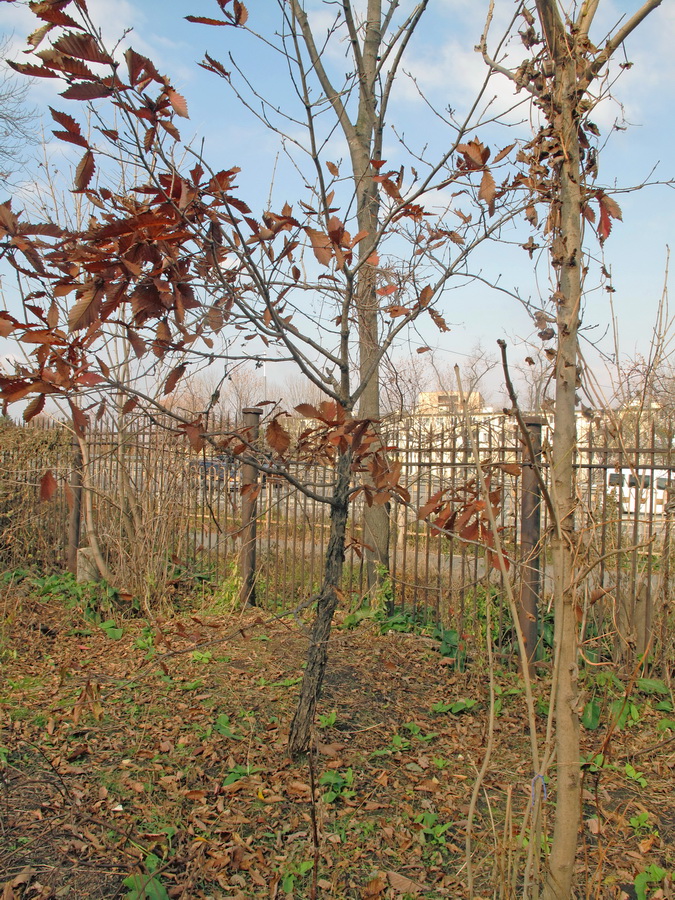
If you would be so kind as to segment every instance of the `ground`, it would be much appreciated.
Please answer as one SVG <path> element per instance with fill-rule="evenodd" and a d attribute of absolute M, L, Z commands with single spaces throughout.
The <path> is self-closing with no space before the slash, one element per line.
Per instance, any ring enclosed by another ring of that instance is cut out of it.
<path fill-rule="evenodd" d="M 335 628 L 317 728 L 316 752 L 291 763 L 284 752 L 307 640 L 301 623 L 252 609 L 243 614 L 203 609 L 151 620 L 120 615 L 100 626 L 81 607 L 65 608 L 61 598 L 35 595 L 27 580 L 3 593 L 0 777 L 0 889 L 3 900 L 15 898 L 154 898 L 238 898 L 469 898 L 466 839 L 471 793 L 487 747 L 489 681 L 484 659 L 470 659 L 461 673 L 428 636 L 393 632 L 367 618 L 354 630 Z M 634 679 L 624 726 L 613 733 L 603 765 L 587 764 L 577 880 L 579 897 L 668 897 L 675 860 L 675 745 L 662 686 Z M 522 897 L 519 874 L 531 834 L 526 818 L 535 786 L 520 676 L 508 660 L 499 660 L 494 746 L 472 821 L 471 865 L 475 897 Z M 600 721 L 584 732 L 584 757 L 591 762 L 607 737 L 606 705 L 623 697 L 615 685 L 598 692 Z M 545 733 L 546 674 L 535 684 L 539 732 Z M 555 768 L 551 768 L 543 819 L 550 825 L 555 797 Z M 545 853 L 548 839 L 535 835 Z"/>

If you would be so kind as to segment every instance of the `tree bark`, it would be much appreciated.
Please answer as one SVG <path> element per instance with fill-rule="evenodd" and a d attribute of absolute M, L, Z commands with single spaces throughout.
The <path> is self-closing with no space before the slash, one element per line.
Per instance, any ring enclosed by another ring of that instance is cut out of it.
<path fill-rule="evenodd" d="M 558 273 L 557 313 L 558 345 L 555 378 L 555 408 L 552 447 L 552 495 L 556 516 L 556 529 L 552 549 L 553 555 L 556 687 L 554 700 L 556 723 L 555 738 L 557 773 L 556 807 L 553 840 L 544 893 L 545 900 L 567 900 L 571 897 L 581 808 L 580 739 L 575 571 L 575 492 L 574 459 L 577 439 L 575 414 L 578 371 L 578 334 L 582 288 L 582 199 L 576 66 L 575 54 L 569 50 L 564 27 L 554 0 L 536 0 L 549 49 L 555 65 L 552 105 L 549 116 L 562 155 L 558 176 L 558 194 L 551 207 L 553 230 L 551 260 Z"/>
<path fill-rule="evenodd" d="M 345 554 L 345 543 L 348 514 L 351 467 L 351 451 L 338 456 L 336 479 L 331 512 L 329 541 L 325 559 L 324 578 L 317 605 L 317 613 L 312 627 L 305 671 L 297 707 L 290 729 L 288 745 L 289 756 L 294 756 L 307 750 L 310 743 L 316 707 L 320 694 L 326 669 L 328 644 L 333 618 L 339 599 L 339 591 Z"/>
<path fill-rule="evenodd" d="M 365 385 L 359 400 L 359 418 L 377 420 L 380 416 L 380 366 L 374 364 L 379 350 L 378 300 L 376 274 L 373 266 L 365 262 L 371 251 L 373 237 L 377 234 L 379 226 L 380 199 L 377 184 L 372 180 L 375 174 L 370 160 L 381 158 L 383 122 L 378 114 L 376 92 L 377 67 L 382 43 L 382 0 L 368 0 L 366 29 L 361 56 L 358 116 L 352 137 L 348 137 L 357 201 L 357 217 L 359 230 L 372 235 L 360 243 L 356 302 L 358 318 L 359 373 L 361 383 Z M 389 569 L 389 548 L 390 524 L 388 509 L 380 504 L 364 508 L 364 535 L 367 582 L 370 593 L 376 590 L 382 575 Z"/>

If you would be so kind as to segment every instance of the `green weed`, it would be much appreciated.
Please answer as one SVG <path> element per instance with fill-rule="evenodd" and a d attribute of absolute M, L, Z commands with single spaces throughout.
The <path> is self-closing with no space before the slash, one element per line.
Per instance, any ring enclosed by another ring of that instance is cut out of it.
<path fill-rule="evenodd" d="M 161 865 L 161 860 L 154 854 L 147 854 L 145 861 L 145 867 L 148 874 L 133 874 L 124 879 L 123 885 L 130 889 L 125 896 L 125 900 L 169 900 L 169 896 L 159 877 L 154 874 Z"/>
<path fill-rule="evenodd" d="M 427 812 L 416 815 L 413 820 L 416 826 L 418 841 L 422 844 L 435 844 L 444 847 L 446 844 L 446 833 L 452 827 L 450 823 L 442 823 L 438 821 L 438 815 L 431 812 Z"/>
<path fill-rule="evenodd" d="M 335 724 L 337 719 L 337 714 L 335 710 L 334 710 L 329 713 L 325 714 L 320 714 L 318 718 L 318 722 L 319 728 L 324 729 L 332 728 Z"/>
<path fill-rule="evenodd" d="M 667 871 L 656 864 L 652 863 L 647 868 L 637 875 L 634 881 L 635 892 L 637 900 L 646 900 L 648 887 L 651 885 L 659 885 L 667 876 Z"/>
<path fill-rule="evenodd" d="M 231 767 L 223 782 L 223 786 L 231 785 L 243 778 L 261 771 L 261 767 L 252 766 L 248 765 L 244 766 L 237 764 Z"/>
<path fill-rule="evenodd" d="M 642 788 L 646 788 L 648 783 L 647 780 L 642 773 L 639 772 L 630 764 L 626 762 L 624 770 L 627 779 L 637 784 Z"/>
<path fill-rule="evenodd" d="M 323 794 L 323 798 L 326 803 L 333 803 L 336 799 L 346 800 L 351 799 L 355 796 L 355 792 L 352 788 L 354 781 L 354 775 L 352 767 L 343 772 L 336 770 L 328 770 L 319 778 L 319 784 L 328 786 L 328 790 Z"/>
<path fill-rule="evenodd" d="M 475 699 L 461 699 L 456 701 L 448 703 L 441 701 L 436 702 L 431 708 L 431 712 L 436 714 L 449 713 L 453 715 L 458 715 L 473 708 L 477 702 Z"/>
<path fill-rule="evenodd" d="M 646 835 L 653 835 L 658 836 L 658 829 L 651 825 L 649 812 L 643 811 L 630 818 L 629 823 L 636 837 L 640 837 Z"/>
<path fill-rule="evenodd" d="M 313 869 L 314 863 L 311 859 L 296 863 L 291 863 L 286 867 L 283 875 L 281 881 L 282 888 L 286 894 L 292 894 L 296 888 L 298 880 L 304 878 Z"/>

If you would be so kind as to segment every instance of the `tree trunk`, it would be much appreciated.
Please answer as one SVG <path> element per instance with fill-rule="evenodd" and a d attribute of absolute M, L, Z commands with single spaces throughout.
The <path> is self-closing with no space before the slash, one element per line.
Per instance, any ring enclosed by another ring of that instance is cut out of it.
<path fill-rule="evenodd" d="M 357 200 L 357 216 L 359 231 L 364 231 L 374 237 L 379 229 L 380 202 L 377 184 L 372 180 L 375 173 L 371 165 L 371 159 L 380 159 L 382 149 L 382 123 L 378 114 L 375 90 L 378 61 L 382 43 L 382 0 L 368 0 L 367 23 L 362 53 L 358 116 L 349 146 Z M 359 366 L 360 382 L 366 384 L 359 401 L 359 418 L 377 420 L 380 416 L 380 366 L 373 364 L 379 351 L 379 338 L 377 281 L 374 267 L 362 260 L 370 255 L 372 240 L 367 238 L 360 243 L 357 291 Z M 364 508 L 364 535 L 367 584 L 372 594 L 389 568 L 389 548 L 390 526 L 388 509 L 381 504 Z"/>
<path fill-rule="evenodd" d="M 379 366 L 374 366 L 373 362 L 379 350 L 377 282 L 374 267 L 365 263 L 359 271 L 357 293 L 359 356 L 360 381 L 367 382 L 359 401 L 359 418 L 377 420 L 380 416 L 380 399 Z M 367 582 L 369 592 L 374 592 L 389 568 L 389 549 L 390 527 L 388 505 L 365 506 L 364 517 L 364 535 Z M 357 179 L 357 190 L 359 206 L 358 222 L 360 231 L 366 231 L 370 234 L 375 234 L 378 228 L 379 199 L 377 195 L 377 189 L 370 176 L 365 179 Z M 370 168 L 369 155 L 362 155 L 366 173 Z M 363 180 L 370 182 L 365 190 Z"/>
<path fill-rule="evenodd" d="M 562 149 L 558 201 L 552 204 L 553 230 L 552 263 L 558 270 L 558 349 L 556 366 L 554 430 L 552 444 L 552 493 L 557 525 L 553 549 L 555 634 L 555 660 L 558 676 L 555 699 L 557 786 L 553 841 L 544 896 L 546 900 L 568 900 L 571 896 L 581 808 L 580 741 L 575 566 L 575 494 L 574 461 L 577 434 L 575 414 L 578 373 L 578 334 L 582 288 L 581 265 L 581 236 L 582 202 L 577 113 L 575 58 L 565 50 L 564 35 L 557 38 L 555 55 L 556 73 L 553 103 L 554 132 Z"/>
<path fill-rule="evenodd" d="M 310 742 L 315 713 L 324 677 L 327 661 L 327 652 L 333 617 L 339 600 L 339 590 L 345 554 L 345 543 L 349 504 L 351 452 L 339 455 L 337 466 L 337 477 L 330 520 L 330 535 L 325 560 L 324 579 L 317 606 L 317 613 L 312 627 L 308 655 L 297 708 L 291 724 L 288 745 L 289 756 L 294 756 L 308 749 Z"/>

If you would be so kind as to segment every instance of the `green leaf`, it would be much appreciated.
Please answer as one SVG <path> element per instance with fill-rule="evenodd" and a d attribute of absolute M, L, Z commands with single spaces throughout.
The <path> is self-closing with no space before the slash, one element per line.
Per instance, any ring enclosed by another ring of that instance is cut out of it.
<path fill-rule="evenodd" d="M 634 881 L 634 885 L 636 893 L 637 900 L 647 900 L 647 885 L 661 882 L 667 874 L 666 870 L 657 865 L 652 863 L 642 872 L 637 875 Z"/>
<path fill-rule="evenodd" d="M 288 687 L 293 686 L 297 684 L 302 680 L 302 675 L 294 678 L 290 677 L 270 684 L 270 686 L 275 687 Z"/>
<path fill-rule="evenodd" d="M 586 703 L 582 715 L 582 725 L 588 730 L 595 730 L 599 727 L 601 712 L 601 707 L 598 701 L 594 698 Z"/>
<path fill-rule="evenodd" d="M 668 695 L 671 693 L 663 681 L 656 679 L 638 678 L 636 682 L 636 686 L 642 693 Z"/>
<path fill-rule="evenodd" d="M 610 706 L 612 720 L 614 721 L 614 725 L 617 730 L 623 729 L 626 723 L 629 713 L 629 704 L 624 699 L 618 698 L 612 702 L 611 707 Z"/>
<path fill-rule="evenodd" d="M 461 699 L 452 704 L 450 708 L 450 714 L 457 715 L 463 712 L 471 709 L 475 706 L 477 701 L 474 699 Z"/>
<path fill-rule="evenodd" d="M 675 732 L 675 720 L 667 718 L 663 718 L 658 724 L 656 729 L 660 732 L 665 732 L 666 730 L 670 730 Z"/>
<path fill-rule="evenodd" d="M 229 716 L 225 714 L 222 714 L 217 717 L 214 728 L 220 734 L 228 738 L 236 740 L 243 740 L 243 735 L 238 734 L 232 730 Z"/>
<path fill-rule="evenodd" d="M 150 877 L 141 875 L 132 875 L 123 880 L 124 886 L 130 888 L 129 892 L 125 896 L 125 900 L 170 900 L 168 893 L 160 881 L 154 876 Z"/>
<path fill-rule="evenodd" d="M 100 624 L 100 628 L 104 631 L 107 637 L 112 640 L 119 640 L 123 635 L 123 629 L 116 626 L 114 620 L 107 620 Z"/>

